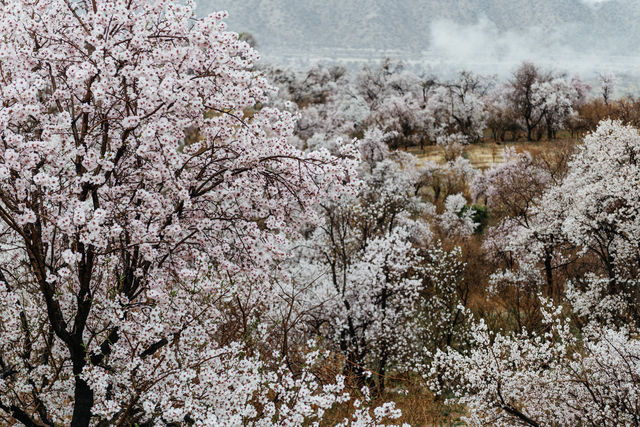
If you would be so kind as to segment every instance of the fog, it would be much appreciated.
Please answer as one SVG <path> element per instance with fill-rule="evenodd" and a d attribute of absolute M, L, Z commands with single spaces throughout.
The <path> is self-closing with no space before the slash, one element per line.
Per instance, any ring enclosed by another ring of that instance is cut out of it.
<path fill-rule="evenodd" d="M 501 78 L 505 78 L 523 61 L 533 62 L 553 71 L 582 76 L 585 80 L 595 83 L 600 73 L 618 75 L 619 85 L 617 91 L 621 93 L 638 92 L 637 79 L 640 75 L 640 57 L 632 55 L 624 55 L 603 52 L 595 49 L 591 51 L 579 49 L 566 41 L 574 39 L 582 30 L 578 24 L 563 27 L 551 32 L 542 27 L 531 27 L 518 30 L 500 30 L 494 23 L 483 17 L 474 25 L 465 25 L 446 20 L 440 20 L 432 23 L 430 50 L 424 54 L 424 66 L 433 72 L 448 74 L 461 69 L 465 69 L 484 74 L 494 74 Z M 587 3 L 597 3 L 607 0 L 583 0 Z"/>

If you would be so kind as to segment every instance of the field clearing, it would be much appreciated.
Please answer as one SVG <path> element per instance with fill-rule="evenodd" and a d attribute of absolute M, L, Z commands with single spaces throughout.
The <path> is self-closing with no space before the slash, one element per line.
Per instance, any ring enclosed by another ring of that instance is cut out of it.
<path fill-rule="evenodd" d="M 552 150 L 556 146 L 569 141 L 569 139 L 565 140 L 559 140 L 532 142 L 509 142 L 498 144 L 494 142 L 487 142 L 476 144 L 472 144 L 465 147 L 463 156 L 468 159 L 475 168 L 486 169 L 492 166 L 503 162 L 503 152 L 506 147 L 514 147 L 518 151 L 528 151 L 535 155 L 540 152 Z M 445 164 L 444 151 L 440 146 L 433 145 L 424 147 L 424 150 L 417 147 L 411 147 L 407 151 L 416 156 L 423 162 L 432 161 L 441 164 Z M 576 143 L 576 140 L 570 140 L 571 142 Z"/>

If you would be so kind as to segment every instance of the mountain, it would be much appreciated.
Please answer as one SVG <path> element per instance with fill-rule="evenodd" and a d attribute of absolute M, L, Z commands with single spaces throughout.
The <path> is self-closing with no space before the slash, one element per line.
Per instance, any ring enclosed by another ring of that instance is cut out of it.
<path fill-rule="evenodd" d="M 548 36 L 548 40 L 538 40 L 542 43 L 563 42 L 572 47 L 605 50 L 613 48 L 618 53 L 628 53 L 640 38 L 640 0 L 610 0 L 590 3 L 583 0 L 321 0 L 203 0 L 199 7 L 200 14 L 218 10 L 227 10 L 231 14 L 228 22 L 233 31 L 253 33 L 262 50 L 270 52 L 316 49 L 399 50 L 413 52 L 428 50 L 433 37 L 433 24 L 445 22 L 461 25 L 476 25 L 480 22 L 488 22 L 499 32 L 516 33 L 533 29 Z"/>
<path fill-rule="evenodd" d="M 200 0 L 198 14 L 203 14 L 226 9 L 230 15 L 227 22 L 231 31 L 251 33 L 258 44 L 258 49 L 266 61 L 303 69 L 316 62 L 337 62 L 353 69 L 384 57 L 400 60 L 414 71 L 448 77 L 463 69 L 486 75 L 496 75 L 506 79 L 521 61 L 532 61 L 546 68 L 578 74 L 592 84 L 598 84 L 598 73 L 612 73 L 617 77 L 619 93 L 640 93 L 640 0 Z"/>

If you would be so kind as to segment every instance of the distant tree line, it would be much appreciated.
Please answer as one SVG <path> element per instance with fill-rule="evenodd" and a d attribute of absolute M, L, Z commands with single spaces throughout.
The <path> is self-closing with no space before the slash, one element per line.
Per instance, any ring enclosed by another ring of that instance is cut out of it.
<path fill-rule="evenodd" d="M 523 140 L 529 141 L 554 140 L 564 134 L 574 138 L 596 129 L 601 120 L 610 118 L 634 125 L 640 123 L 640 100 L 630 96 L 614 100 L 615 76 L 600 74 L 600 93 L 595 93 L 592 87 L 579 77 L 545 70 L 535 64 L 527 62 L 521 64 L 507 81 L 500 81 L 494 76 L 480 76 L 468 71 L 461 71 L 453 80 L 442 80 L 432 76 L 421 76 L 409 71 L 401 64 L 387 59 L 378 66 L 365 65 L 356 73 L 350 74 L 345 67 L 316 65 L 304 73 L 266 66 L 263 71 L 280 89 L 277 102 L 292 101 L 300 117 L 297 127 L 297 135 L 304 140 L 329 136 L 362 137 L 367 129 L 377 128 L 383 131 L 389 147 L 393 149 L 436 144 L 444 138 L 454 137 L 465 143 L 475 143 L 485 140 L 499 142 Z"/>

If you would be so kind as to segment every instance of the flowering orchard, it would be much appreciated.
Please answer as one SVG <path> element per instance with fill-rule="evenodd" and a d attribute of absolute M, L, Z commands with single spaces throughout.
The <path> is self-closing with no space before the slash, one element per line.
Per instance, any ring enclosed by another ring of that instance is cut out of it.
<path fill-rule="evenodd" d="M 552 138 L 579 118 L 586 105 L 597 106 L 584 82 L 523 64 L 507 84 L 464 72 L 451 81 L 422 78 L 389 61 L 363 69 L 354 77 L 341 67 L 316 67 L 303 74 L 256 65 L 257 51 L 224 24 L 225 12 L 197 18 L 194 3 L 165 0 L 3 0 L 0 9 L 0 424 L 33 426 L 182 425 L 213 426 L 376 425 L 441 422 L 443 418 L 419 418 L 432 409 L 400 411 L 404 401 L 461 408 L 467 423 L 479 425 L 616 425 L 637 423 L 640 416 L 638 325 L 640 135 L 628 122 L 604 121 L 578 147 L 558 145 L 552 154 L 506 150 L 503 164 L 478 172 L 464 156 L 465 146 L 482 140 L 489 129 L 497 140 L 509 133 Z M 398 148 L 437 143 L 445 154 L 444 163 L 425 162 Z M 624 103 L 611 99 L 612 77 L 603 89 L 610 112 Z"/>

